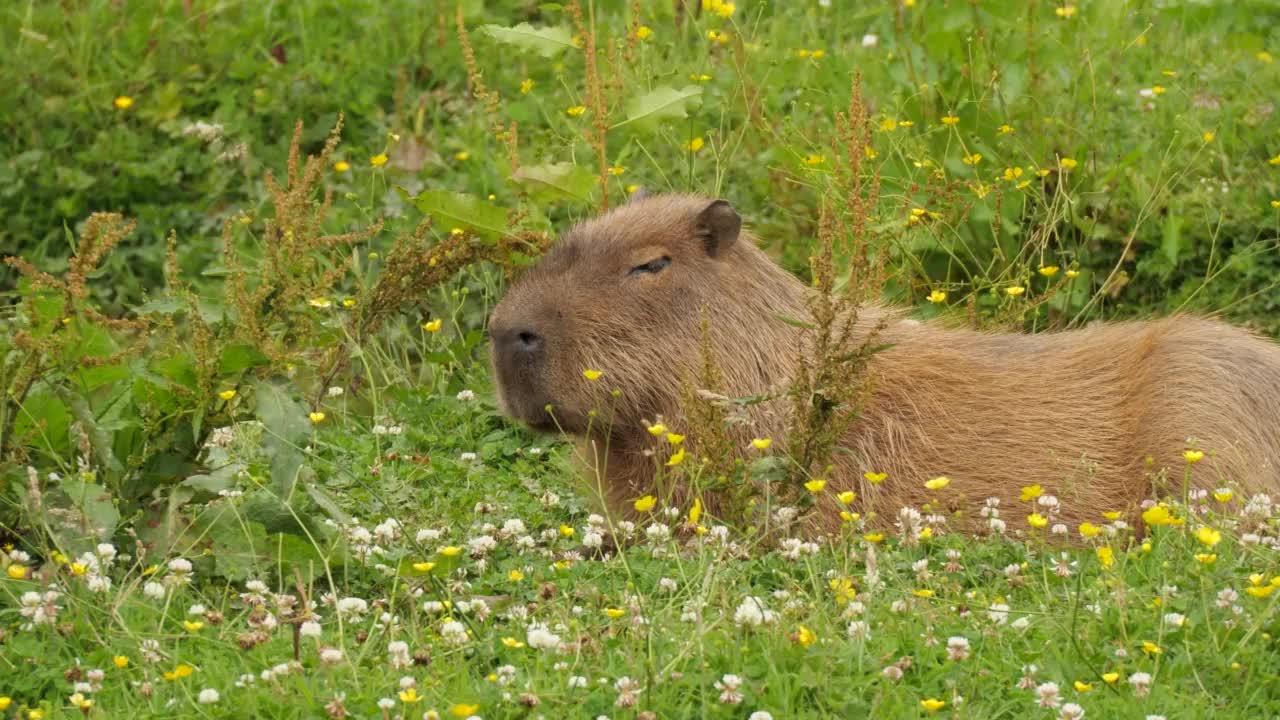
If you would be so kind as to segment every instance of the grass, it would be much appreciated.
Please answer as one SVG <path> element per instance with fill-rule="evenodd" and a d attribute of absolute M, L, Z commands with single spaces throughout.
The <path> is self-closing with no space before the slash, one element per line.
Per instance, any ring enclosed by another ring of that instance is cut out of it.
<path fill-rule="evenodd" d="M 921 717 L 1135 717 L 1273 717 L 1280 705 L 1278 509 L 1268 500 L 1221 491 L 1068 529 L 1054 522 L 1052 487 L 1027 489 L 1023 505 L 997 508 L 983 537 L 959 536 L 923 507 L 896 518 L 853 517 L 827 538 L 726 526 L 687 507 L 652 506 L 634 527 L 603 517 L 558 438 L 531 435 L 496 413 L 482 326 L 507 277 L 538 255 L 552 232 L 633 190 L 696 190 L 729 198 L 776 258 L 808 274 L 821 205 L 866 224 L 836 230 L 865 253 L 837 263 L 875 271 L 876 286 L 848 290 L 915 306 L 918 317 L 1035 330 L 1176 310 L 1212 311 L 1280 335 L 1280 146 L 1270 92 L 1280 74 L 1277 11 L 1270 3 L 876 3 L 691 5 L 600 3 L 581 10 L 521 2 L 389 6 L 371 2 L 129 4 L 87 0 L 65 9 L 28 1 L 0 10 L 0 101 L 12 109 L 0 134 L 0 242 L 30 263 L 0 270 L 0 385 L 0 717 L 540 717 Z M 853 72 L 860 72 L 870 134 L 848 131 Z M 292 170 L 290 137 L 301 118 L 293 149 L 321 156 L 308 180 Z M 113 218 L 84 222 L 92 211 L 117 211 L 138 223 L 131 233 Z M 323 150 L 339 111 L 343 144 Z"/>

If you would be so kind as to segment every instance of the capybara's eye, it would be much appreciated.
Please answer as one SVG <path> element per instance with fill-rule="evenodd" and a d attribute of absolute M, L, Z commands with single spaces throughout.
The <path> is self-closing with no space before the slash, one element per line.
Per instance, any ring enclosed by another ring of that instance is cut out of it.
<path fill-rule="evenodd" d="M 646 273 L 658 273 L 669 265 L 671 261 L 670 257 L 666 256 L 661 257 L 632 268 L 627 275 L 634 276 Z"/>

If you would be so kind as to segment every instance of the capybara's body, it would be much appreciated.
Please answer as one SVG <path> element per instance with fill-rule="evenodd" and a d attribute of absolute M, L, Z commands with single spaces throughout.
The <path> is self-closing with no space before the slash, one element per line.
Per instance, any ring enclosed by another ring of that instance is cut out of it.
<path fill-rule="evenodd" d="M 876 342 L 889 345 L 869 360 L 870 394 L 835 456 L 828 491 L 856 490 L 859 510 L 891 518 L 900 507 L 938 500 L 974 519 L 986 498 L 998 497 L 1006 517 L 1018 517 L 1020 488 L 1038 484 L 1062 502 L 1054 522 L 1098 521 L 1104 511 L 1131 511 L 1145 498 L 1190 488 L 1230 487 L 1243 496 L 1280 489 L 1280 346 L 1222 322 L 1191 317 L 1107 324 L 1080 330 L 1041 334 L 983 333 L 910 320 L 894 309 L 868 305 L 858 313 L 863 336 L 881 326 Z M 658 417 L 689 438 L 688 456 L 696 459 L 698 428 L 685 426 L 681 417 L 682 386 L 698 376 L 705 316 L 708 348 L 721 374 L 722 393 L 733 398 L 775 393 L 787 387 L 804 330 L 784 318 L 806 318 L 806 287 L 740 235 L 740 219 L 727 203 L 694 196 L 662 195 L 632 203 L 574 229 L 510 291 L 494 312 L 490 327 L 499 396 L 505 412 L 538 428 L 578 435 L 593 478 L 610 507 L 623 510 L 637 497 L 655 492 L 655 473 L 668 451 L 645 428 Z M 733 427 L 741 448 L 753 437 L 785 438 L 786 399 L 746 406 L 748 421 Z M 941 495 L 924 489 L 925 481 L 942 475 L 952 479 Z M 1204 452 L 1203 460 L 1190 464 L 1183 454 L 1187 449 Z M 885 473 L 884 481 L 872 485 L 863 473 Z M 583 377 L 584 369 L 604 373 L 594 382 Z M 679 497 L 688 489 L 667 488 Z"/>

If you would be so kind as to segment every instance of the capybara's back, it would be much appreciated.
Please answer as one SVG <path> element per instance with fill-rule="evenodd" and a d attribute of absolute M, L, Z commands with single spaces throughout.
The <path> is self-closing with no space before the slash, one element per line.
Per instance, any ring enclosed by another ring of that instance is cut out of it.
<path fill-rule="evenodd" d="M 870 304 L 860 309 L 854 348 L 876 330 L 886 348 L 867 363 L 871 392 L 836 454 L 829 490 L 856 490 L 860 508 L 890 519 L 905 505 L 963 512 L 955 526 L 973 527 L 987 498 L 998 498 L 1008 517 L 1016 517 L 1021 500 L 1022 488 L 1038 485 L 1058 499 L 1052 522 L 1098 521 L 1104 511 L 1134 511 L 1143 499 L 1228 485 L 1245 495 L 1280 490 L 1280 346 L 1222 322 L 1185 316 L 1044 334 L 984 333 L 903 319 L 903 311 Z M 728 428 L 739 448 L 749 448 L 752 437 L 787 438 L 788 398 L 803 330 L 787 318 L 804 318 L 809 290 L 740 234 L 741 220 L 728 203 L 689 195 L 662 195 L 632 203 L 575 228 L 534 268 L 512 287 L 491 317 L 492 352 L 499 397 L 505 411 L 540 429 L 577 435 L 596 489 L 619 511 L 644 494 L 665 494 L 672 503 L 689 503 L 690 486 L 657 484 L 658 469 L 668 449 L 645 428 L 659 417 L 688 437 L 687 454 L 698 457 L 700 428 L 686 425 L 681 399 L 687 383 L 698 377 L 705 349 L 720 375 L 720 390 L 729 397 L 771 396 L 741 408 L 747 419 Z M 943 476 L 951 479 L 942 491 L 926 491 L 925 482 Z M 838 514 L 827 511 L 818 522 L 839 523 Z"/>
<path fill-rule="evenodd" d="M 971 509 L 989 497 L 1000 497 L 1003 508 L 1017 507 L 1023 488 L 1038 484 L 1060 500 L 1059 522 L 1097 521 L 1102 512 L 1130 509 L 1153 493 L 1181 496 L 1184 486 L 1208 489 L 1228 485 L 1246 493 L 1276 490 L 1280 478 L 1280 347 L 1224 323 L 1189 316 L 1152 321 L 1105 324 L 1082 330 L 1034 335 L 984 333 L 911 323 L 890 326 L 884 340 L 894 346 L 874 358 L 871 370 L 875 390 L 861 420 L 848 437 L 849 465 L 888 475 L 878 487 L 859 482 L 878 513 L 893 513 L 904 504 L 920 505 L 939 494 L 926 491 L 922 483 L 936 475 L 952 478 L 943 500 Z"/>

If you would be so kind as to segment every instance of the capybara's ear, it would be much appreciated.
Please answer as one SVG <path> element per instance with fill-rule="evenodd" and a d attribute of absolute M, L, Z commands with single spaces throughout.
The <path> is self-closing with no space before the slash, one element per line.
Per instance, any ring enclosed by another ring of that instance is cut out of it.
<path fill-rule="evenodd" d="M 736 241 L 740 233 L 742 221 L 738 214 L 726 200 L 714 200 L 698 214 L 695 223 L 695 233 L 702 242 L 709 256 L 714 257 Z"/>
<path fill-rule="evenodd" d="M 650 193 L 643 187 L 639 187 L 629 195 L 627 203 L 631 203 L 638 202 L 650 197 Z"/>

